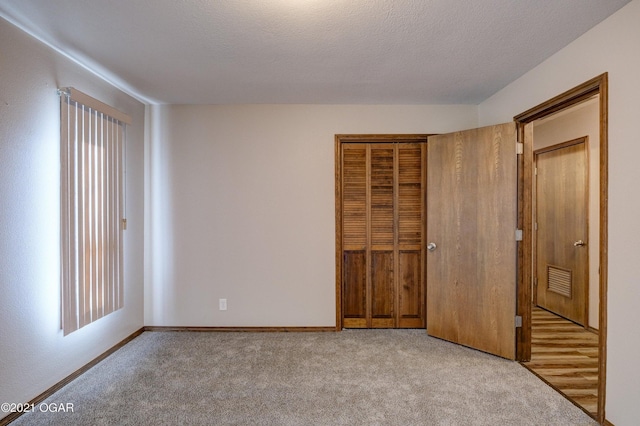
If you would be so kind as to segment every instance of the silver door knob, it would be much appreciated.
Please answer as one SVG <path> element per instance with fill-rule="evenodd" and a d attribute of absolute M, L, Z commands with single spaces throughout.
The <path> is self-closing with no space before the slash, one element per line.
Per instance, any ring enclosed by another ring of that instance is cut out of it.
<path fill-rule="evenodd" d="M 436 248 L 437 247 L 435 243 L 431 242 L 429 244 L 428 242 L 427 249 L 430 251 L 434 251 Z"/>
<path fill-rule="evenodd" d="M 574 242 L 573 246 L 578 247 L 584 246 L 587 244 L 581 240 L 577 240 L 579 241 Z"/>

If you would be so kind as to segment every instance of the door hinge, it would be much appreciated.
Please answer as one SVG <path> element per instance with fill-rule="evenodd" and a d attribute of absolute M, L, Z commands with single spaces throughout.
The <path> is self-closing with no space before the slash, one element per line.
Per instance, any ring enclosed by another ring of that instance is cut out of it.
<path fill-rule="evenodd" d="M 538 174 L 538 169 L 536 166 L 534 169 L 534 175 L 537 176 Z"/>
<path fill-rule="evenodd" d="M 515 319 L 515 327 L 517 328 L 521 328 L 522 326 L 522 316 L 516 316 Z"/>
<path fill-rule="evenodd" d="M 522 155 L 524 152 L 524 144 L 520 142 L 516 142 L 516 154 L 518 155 Z"/>
<path fill-rule="evenodd" d="M 517 229 L 515 235 L 516 241 L 522 241 L 523 239 L 523 230 L 521 229 Z"/>

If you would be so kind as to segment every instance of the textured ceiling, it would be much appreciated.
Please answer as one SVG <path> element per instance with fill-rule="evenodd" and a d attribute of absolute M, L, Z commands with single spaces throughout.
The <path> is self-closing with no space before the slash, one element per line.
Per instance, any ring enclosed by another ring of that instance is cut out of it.
<path fill-rule="evenodd" d="M 624 5 L 628 0 L 180 0 L 0 0 L 0 15 L 143 100 L 154 103 L 226 104 L 253 103 L 381 104 L 477 104 L 543 61 Z"/>

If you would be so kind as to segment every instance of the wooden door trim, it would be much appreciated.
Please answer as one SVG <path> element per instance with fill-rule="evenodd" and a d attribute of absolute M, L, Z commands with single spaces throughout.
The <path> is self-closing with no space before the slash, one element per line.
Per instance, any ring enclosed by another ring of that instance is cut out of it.
<path fill-rule="evenodd" d="M 600 181 L 600 206 L 599 261 L 600 274 L 599 279 L 599 379 L 597 420 L 603 424 L 605 420 L 607 313 L 608 260 L 608 73 L 604 73 L 575 87 L 514 117 L 518 127 L 518 133 L 524 143 L 525 125 L 533 121 L 574 105 L 599 93 Z M 521 160 L 522 172 L 519 176 L 521 184 L 518 193 L 519 203 L 522 207 L 519 211 L 519 222 L 523 230 L 523 240 L 520 246 L 518 264 L 518 313 L 523 319 L 523 327 L 518 331 L 516 339 L 517 359 L 523 361 L 529 360 L 531 356 L 531 279 L 532 257 L 532 199 L 531 195 L 532 181 L 532 146 L 525 145 L 523 159 Z"/>
<path fill-rule="evenodd" d="M 534 156 L 540 154 L 569 147 L 575 145 L 582 143 L 585 143 L 585 146 L 588 146 L 588 136 L 584 136 L 575 139 L 545 147 L 534 150 Z M 588 148 L 587 150 L 587 156 L 588 154 Z M 535 156 L 534 159 L 535 161 Z"/>
<path fill-rule="evenodd" d="M 336 305 L 336 331 L 341 331 L 343 327 L 342 300 L 342 274 L 343 270 L 342 247 L 342 240 L 343 236 L 342 221 L 342 143 L 399 143 L 403 142 L 408 143 L 427 143 L 427 137 L 432 134 L 336 134 L 335 137 L 335 244 L 335 256 L 336 268 L 335 283 Z"/>

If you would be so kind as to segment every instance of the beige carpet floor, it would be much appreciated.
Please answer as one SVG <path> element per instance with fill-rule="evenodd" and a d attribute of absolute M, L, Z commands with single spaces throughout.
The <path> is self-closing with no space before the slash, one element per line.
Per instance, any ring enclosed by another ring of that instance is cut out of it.
<path fill-rule="evenodd" d="M 243 333 L 145 332 L 49 398 L 46 403 L 73 403 L 74 413 L 29 413 L 16 420 L 13 425 L 535 425 L 596 425 L 592 419 L 517 363 L 428 337 L 424 330 L 350 330 L 337 333 Z"/>

